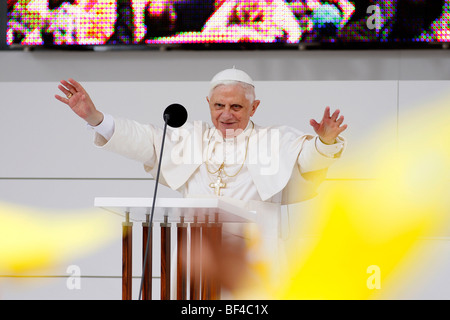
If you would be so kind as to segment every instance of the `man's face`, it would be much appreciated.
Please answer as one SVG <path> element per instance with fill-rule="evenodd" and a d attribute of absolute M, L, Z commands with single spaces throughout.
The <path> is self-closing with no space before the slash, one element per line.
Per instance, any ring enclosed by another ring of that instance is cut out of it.
<path fill-rule="evenodd" d="M 236 135 L 246 128 L 251 116 L 254 114 L 260 102 L 259 100 L 251 101 L 247 99 L 245 89 L 239 85 L 220 85 L 213 90 L 210 98 L 206 98 L 209 104 L 211 115 L 211 119 L 215 127 L 221 132 L 223 137 L 231 137 Z"/>

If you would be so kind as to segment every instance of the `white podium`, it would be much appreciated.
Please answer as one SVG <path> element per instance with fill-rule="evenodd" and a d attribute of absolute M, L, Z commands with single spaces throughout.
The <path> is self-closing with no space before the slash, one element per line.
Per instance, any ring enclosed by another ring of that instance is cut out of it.
<path fill-rule="evenodd" d="M 170 250 L 171 228 L 171 223 L 176 223 L 177 241 L 177 278 L 176 295 L 178 300 L 186 300 L 188 291 L 190 300 L 211 300 L 220 299 L 220 284 L 216 283 L 208 274 L 208 270 L 197 266 L 201 258 L 201 247 L 207 244 L 220 247 L 222 234 L 222 223 L 252 223 L 256 221 L 256 213 L 245 209 L 239 202 L 223 197 L 215 197 L 213 198 L 158 198 L 155 203 L 155 207 L 153 215 L 153 223 L 159 223 L 161 230 L 161 299 L 166 300 L 170 299 L 170 282 L 171 254 Z M 122 225 L 122 300 L 131 300 L 132 276 L 132 235 L 133 221 L 142 221 L 143 235 L 142 250 L 144 277 L 142 291 L 142 300 L 151 300 L 152 256 L 152 238 L 149 242 L 149 252 L 145 267 L 144 264 L 149 228 L 154 227 L 149 225 L 150 215 L 153 202 L 153 198 L 123 198 L 99 197 L 95 199 L 94 205 L 124 217 Z M 187 289 L 187 237 L 190 232 L 190 287 Z"/>

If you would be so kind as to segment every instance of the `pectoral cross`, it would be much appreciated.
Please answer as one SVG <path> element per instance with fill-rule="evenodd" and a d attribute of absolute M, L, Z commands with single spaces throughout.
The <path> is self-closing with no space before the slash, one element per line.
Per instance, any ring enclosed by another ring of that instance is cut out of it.
<path fill-rule="evenodd" d="M 220 175 L 218 175 L 215 183 L 211 183 L 209 186 L 212 188 L 214 188 L 215 194 L 218 196 L 220 196 L 220 192 L 221 188 L 225 188 L 226 186 L 226 184 L 222 182 L 222 179 Z"/>

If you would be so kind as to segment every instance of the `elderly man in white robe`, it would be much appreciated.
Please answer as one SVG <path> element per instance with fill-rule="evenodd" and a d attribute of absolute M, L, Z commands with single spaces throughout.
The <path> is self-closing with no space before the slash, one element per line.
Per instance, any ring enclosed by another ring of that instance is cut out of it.
<path fill-rule="evenodd" d="M 345 140 L 339 135 L 347 128 L 338 109 L 331 114 L 327 106 L 321 121 L 310 120 L 310 124 L 317 135 L 310 135 L 286 126 L 260 127 L 251 120 L 261 102 L 256 99 L 254 82 L 249 75 L 240 70 L 234 68 L 222 71 L 215 75 L 210 83 L 210 92 L 207 97 L 213 126 L 203 122 L 188 122 L 180 128 L 170 128 L 167 132 L 161 166 L 160 183 L 180 192 L 186 197 L 205 196 L 222 197 L 233 200 L 237 204 L 257 212 L 257 224 L 262 238 L 262 247 L 270 259 L 275 259 L 279 238 L 279 230 L 274 226 L 278 225 L 282 204 L 294 203 L 313 197 L 318 185 L 323 179 L 327 169 L 341 154 L 345 147 Z M 135 121 L 116 118 L 97 110 L 85 89 L 75 80 L 70 79 L 57 86 L 65 96 L 56 95 L 55 98 L 67 105 L 91 127 L 95 130 L 94 142 L 97 146 L 143 163 L 145 170 L 155 177 L 158 166 L 163 130 L 150 124 L 141 124 Z"/>

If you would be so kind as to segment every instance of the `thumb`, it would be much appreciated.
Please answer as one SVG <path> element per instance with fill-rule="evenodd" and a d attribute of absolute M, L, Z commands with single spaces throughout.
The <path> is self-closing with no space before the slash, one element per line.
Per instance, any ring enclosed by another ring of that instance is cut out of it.
<path fill-rule="evenodd" d="M 315 129 L 313 130 L 318 130 L 319 126 L 320 126 L 319 123 L 318 123 L 313 119 L 310 120 L 310 125 Z"/>

